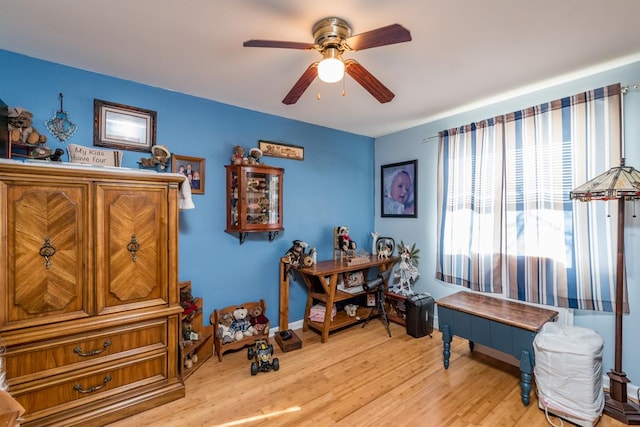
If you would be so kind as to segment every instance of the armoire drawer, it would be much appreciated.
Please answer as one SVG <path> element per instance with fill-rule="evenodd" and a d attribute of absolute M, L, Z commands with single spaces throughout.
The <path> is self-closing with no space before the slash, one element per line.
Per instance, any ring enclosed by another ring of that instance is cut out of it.
<path fill-rule="evenodd" d="M 122 395 L 136 388 L 167 383 L 167 356 L 166 352 L 153 351 L 143 357 L 135 356 L 122 359 L 116 362 L 97 366 L 22 384 L 11 389 L 11 394 L 26 410 L 23 420 L 24 424 L 55 414 L 59 414 L 87 404 L 105 399 L 118 400 L 118 395 Z"/>
<path fill-rule="evenodd" d="M 9 385 L 11 386 L 36 379 L 111 361 L 123 357 L 146 352 L 156 349 L 166 349 L 167 343 L 167 321 L 165 317 L 160 319 L 126 325 L 92 332 L 87 334 L 75 335 L 13 347 L 5 355 L 5 366 Z"/>

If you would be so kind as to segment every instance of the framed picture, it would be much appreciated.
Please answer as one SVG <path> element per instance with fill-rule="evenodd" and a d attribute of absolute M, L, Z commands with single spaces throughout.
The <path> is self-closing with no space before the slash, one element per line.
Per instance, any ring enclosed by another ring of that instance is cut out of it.
<path fill-rule="evenodd" d="M 157 112 L 105 101 L 94 99 L 94 145 L 134 151 L 150 152 L 152 147 L 156 142 L 156 122 Z"/>
<path fill-rule="evenodd" d="M 365 282 L 363 270 L 359 270 L 359 271 L 344 273 L 343 279 L 345 287 L 349 288 L 352 287 L 356 287 L 364 285 Z"/>
<path fill-rule="evenodd" d="M 381 217 L 394 217 L 417 218 L 417 160 L 409 161 L 385 165 L 381 165 Z"/>
<path fill-rule="evenodd" d="M 393 238 L 389 237 L 378 237 L 376 240 L 376 250 L 378 254 L 386 252 L 388 255 L 393 256 L 395 249 L 395 242 Z"/>
<path fill-rule="evenodd" d="M 304 160 L 304 147 L 273 142 L 259 140 L 259 148 L 262 152 L 264 156 L 276 157 L 289 159 L 300 160 Z"/>
<path fill-rule="evenodd" d="M 205 190 L 205 158 L 192 157 L 173 154 L 171 158 L 171 171 L 174 173 L 178 173 L 183 174 L 188 177 L 191 185 L 191 190 L 192 194 L 204 194 Z"/>

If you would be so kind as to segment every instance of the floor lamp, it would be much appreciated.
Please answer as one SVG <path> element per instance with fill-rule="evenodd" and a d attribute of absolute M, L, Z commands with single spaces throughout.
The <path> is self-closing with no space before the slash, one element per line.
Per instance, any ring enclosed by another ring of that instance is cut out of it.
<path fill-rule="evenodd" d="M 627 400 L 627 383 L 631 381 L 626 376 L 622 369 L 622 329 L 624 270 L 624 240 L 625 200 L 640 199 L 640 173 L 632 167 L 625 166 L 625 159 L 621 158 L 620 166 L 611 169 L 573 190 L 570 194 L 570 198 L 582 201 L 601 200 L 618 200 L 617 247 L 616 285 L 615 296 L 615 361 L 614 368 L 607 373 L 610 381 L 609 392 L 605 394 L 605 402 L 604 413 L 626 424 L 640 425 L 640 410 L 637 405 Z"/>

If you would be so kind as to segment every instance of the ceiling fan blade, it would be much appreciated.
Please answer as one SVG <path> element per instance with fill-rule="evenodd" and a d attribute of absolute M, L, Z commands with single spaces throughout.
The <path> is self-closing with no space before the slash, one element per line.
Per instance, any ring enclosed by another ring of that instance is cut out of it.
<path fill-rule="evenodd" d="M 388 26 L 380 28 L 352 36 L 346 40 L 348 46 L 354 51 L 387 45 L 405 42 L 412 40 L 409 30 L 398 24 L 393 24 Z"/>
<path fill-rule="evenodd" d="M 394 98 L 395 94 L 392 92 L 360 64 L 356 60 L 350 59 L 345 61 L 346 72 L 357 82 L 375 98 L 381 103 L 385 103 L 390 101 Z"/>
<path fill-rule="evenodd" d="M 317 76 L 317 70 L 318 62 L 315 62 L 308 67 L 286 96 L 285 97 L 282 102 L 287 105 L 295 104 L 309 86 Z"/>
<path fill-rule="evenodd" d="M 260 40 L 252 39 L 244 42 L 243 45 L 245 47 L 262 47 L 277 48 L 300 49 L 304 50 L 315 48 L 313 43 L 294 42 L 286 41 Z"/>

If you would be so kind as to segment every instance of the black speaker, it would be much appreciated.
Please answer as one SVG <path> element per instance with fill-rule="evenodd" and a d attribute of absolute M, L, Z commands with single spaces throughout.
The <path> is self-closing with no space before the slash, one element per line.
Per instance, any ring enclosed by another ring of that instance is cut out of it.
<path fill-rule="evenodd" d="M 434 298 L 427 294 L 414 294 L 406 298 L 406 330 L 408 335 L 417 338 L 423 337 L 427 335 L 431 336 L 433 331 Z"/>

